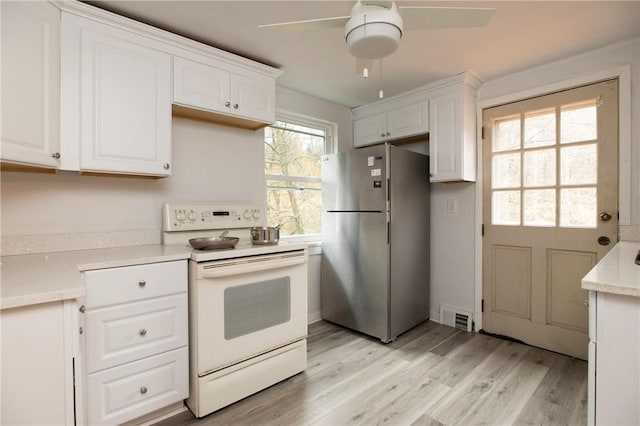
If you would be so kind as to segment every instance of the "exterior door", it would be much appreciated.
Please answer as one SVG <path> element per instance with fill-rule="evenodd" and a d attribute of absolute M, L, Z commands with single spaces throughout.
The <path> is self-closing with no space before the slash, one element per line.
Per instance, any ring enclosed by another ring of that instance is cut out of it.
<path fill-rule="evenodd" d="M 617 242 L 618 146 L 618 85 L 616 79 L 484 110 L 483 124 L 485 132 L 483 152 L 484 171 L 483 206 L 484 237 L 483 244 L 483 322 L 485 331 L 518 339 L 535 346 L 586 359 L 588 343 L 588 292 L 581 289 L 581 279 L 591 268 Z"/>

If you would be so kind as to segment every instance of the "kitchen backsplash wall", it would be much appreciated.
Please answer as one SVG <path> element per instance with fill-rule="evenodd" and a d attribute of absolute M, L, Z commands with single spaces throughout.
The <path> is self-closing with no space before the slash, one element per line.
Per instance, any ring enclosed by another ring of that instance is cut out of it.
<path fill-rule="evenodd" d="M 161 238 L 161 206 L 166 201 L 221 202 L 245 202 L 262 204 L 265 200 L 263 130 L 253 131 L 174 117 L 172 133 L 173 146 L 172 176 L 162 179 L 78 175 L 72 171 L 47 174 L 3 172 L 1 182 L 2 255 L 159 243 Z M 278 88 L 278 108 L 339 123 L 339 140 L 351 144 L 351 113 L 349 109 L 290 90 Z"/>
<path fill-rule="evenodd" d="M 37 250 L 33 236 L 42 237 L 44 246 L 63 250 L 159 242 L 161 233 L 161 205 L 167 201 L 206 201 L 263 203 L 264 199 L 263 142 L 261 130 L 255 132 L 178 118 L 173 118 L 173 153 L 172 176 L 164 179 L 149 179 L 126 177 L 84 176 L 69 171 L 56 174 L 2 173 L 2 221 L 3 255 L 12 254 L 19 250 L 20 236 L 29 236 L 29 252 Z"/>

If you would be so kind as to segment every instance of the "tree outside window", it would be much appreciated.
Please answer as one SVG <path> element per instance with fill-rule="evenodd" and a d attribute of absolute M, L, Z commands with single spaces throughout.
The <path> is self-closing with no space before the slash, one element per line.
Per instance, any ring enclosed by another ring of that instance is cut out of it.
<path fill-rule="evenodd" d="M 284 119 L 265 129 L 265 168 L 267 199 L 267 222 L 270 226 L 281 225 L 280 236 L 297 236 L 321 233 L 321 157 L 326 152 L 331 138 L 331 123 L 320 122 L 316 125 L 308 119 L 303 122 L 299 120 Z"/>

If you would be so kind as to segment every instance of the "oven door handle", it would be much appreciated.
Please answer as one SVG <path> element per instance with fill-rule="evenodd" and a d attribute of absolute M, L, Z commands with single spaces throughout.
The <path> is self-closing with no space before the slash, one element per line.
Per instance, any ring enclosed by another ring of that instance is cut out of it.
<path fill-rule="evenodd" d="M 219 278 L 230 276 L 289 267 L 306 263 L 307 259 L 307 255 L 299 255 L 295 257 L 285 257 L 277 259 L 273 259 L 256 261 L 251 261 L 235 262 L 219 266 L 207 265 L 200 266 L 198 269 L 198 279 Z"/>

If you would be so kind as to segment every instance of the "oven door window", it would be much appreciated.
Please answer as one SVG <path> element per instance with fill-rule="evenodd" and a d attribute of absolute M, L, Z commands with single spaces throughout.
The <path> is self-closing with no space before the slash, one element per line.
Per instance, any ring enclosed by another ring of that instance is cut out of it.
<path fill-rule="evenodd" d="M 289 277 L 282 277 L 274 279 L 224 289 L 224 335 L 226 341 L 290 321 L 291 315 L 291 286 Z"/>

